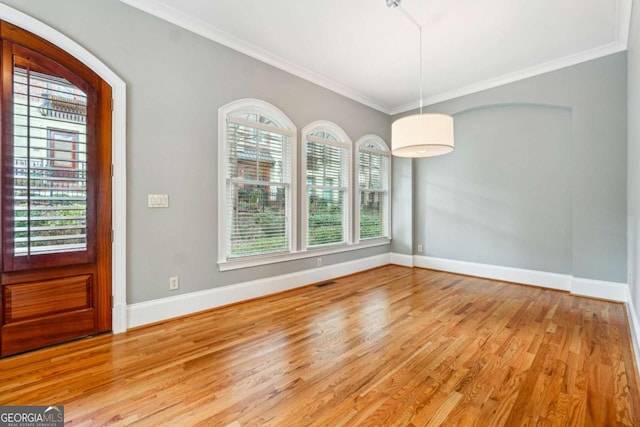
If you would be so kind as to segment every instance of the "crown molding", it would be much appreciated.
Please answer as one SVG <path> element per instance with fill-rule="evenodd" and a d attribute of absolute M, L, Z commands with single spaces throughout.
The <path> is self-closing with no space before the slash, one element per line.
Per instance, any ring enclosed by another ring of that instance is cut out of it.
<path fill-rule="evenodd" d="M 616 0 L 617 17 L 616 28 L 616 38 L 614 42 L 572 55 L 560 58 L 549 62 L 480 82 L 457 89 L 437 94 L 424 99 L 423 106 L 431 105 L 471 94 L 540 75 L 627 50 L 629 35 L 633 0 Z M 419 101 L 409 103 L 390 108 L 390 114 L 395 115 L 418 109 Z"/>
<path fill-rule="evenodd" d="M 386 114 L 390 114 L 390 107 L 349 88 L 335 81 L 313 72 L 232 35 L 200 20 L 159 2 L 155 0 L 120 0 L 121 2 L 185 29 L 260 61 L 334 92 Z"/>
<path fill-rule="evenodd" d="M 395 115 L 418 109 L 420 105 L 417 101 L 393 107 L 384 104 L 332 80 L 247 42 L 189 15 L 155 0 L 120 0 L 121 2 L 197 34 L 260 61 L 270 65 L 386 114 Z M 633 0 L 616 0 L 617 13 L 616 40 L 612 43 L 494 78 L 428 97 L 422 101 L 425 106 L 431 105 L 540 75 L 627 50 L 632 4 Z"/>
<path fill-rule="evenodd" d="M 623 51 L 627 49 L 627 45 L 626 40 L 623 44 L 617 41 L 606 45 L 576 54 L 565 57 L 529 68 L 521 70 L 450 91 L 434 95 L 424 99 L 424 105 L 427 106 L 483 91 L 547 73 L 613 54 Z M 402 105 L 391 108 L 391 115 L 399 114 L 418 109 L 420 104 L 416 102 Z"/>

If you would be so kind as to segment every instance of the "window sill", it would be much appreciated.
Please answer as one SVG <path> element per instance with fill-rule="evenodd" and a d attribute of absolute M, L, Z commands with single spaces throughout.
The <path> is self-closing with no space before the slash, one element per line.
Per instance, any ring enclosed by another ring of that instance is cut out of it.
<path fill-rule="evenodd" d="M 391 243 L 391 238 L 378 238 L 359 242 L 358 244 L 342 245 L 329 247 L 325 247 L 281 254 L 277 254 L 238 259 L 234 260 L 224 260 L 218 262 L 219 271 L 227 271 L 264 265 L 276 263 L 296 260 L 357 250 L 386 245 Z"/>

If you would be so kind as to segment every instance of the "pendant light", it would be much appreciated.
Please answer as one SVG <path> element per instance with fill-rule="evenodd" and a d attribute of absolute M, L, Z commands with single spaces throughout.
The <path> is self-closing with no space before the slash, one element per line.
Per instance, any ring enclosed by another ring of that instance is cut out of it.
<path fill-rule="evenodd" d="M 422 49 L 422 26 L 400 6 L 400 0 L 386 0 L 387 7 L 396 8 L 419 29 L 420 65 L 419 69 L 420 95 L 419 104 L 420 112 L 416 114 L 400 118 L 392 124 L 392 154 L 401 157 L 429 157 L 441 155 L 453 151 L 454 146 L 453 127 L 453 117 L 445 114 L 423 114 L 423 95 L 422 72 L 423 68 Z"/>

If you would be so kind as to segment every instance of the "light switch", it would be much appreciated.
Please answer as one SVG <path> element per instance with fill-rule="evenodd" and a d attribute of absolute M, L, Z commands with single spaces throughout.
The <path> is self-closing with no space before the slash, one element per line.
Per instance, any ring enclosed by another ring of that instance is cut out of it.
<path fill-rule="evenodd" d="M 169 196 L 165 194 L 149 194 L 148 197 L 148 207 L 151 208 L 168 208 L 169 206 Z"/>

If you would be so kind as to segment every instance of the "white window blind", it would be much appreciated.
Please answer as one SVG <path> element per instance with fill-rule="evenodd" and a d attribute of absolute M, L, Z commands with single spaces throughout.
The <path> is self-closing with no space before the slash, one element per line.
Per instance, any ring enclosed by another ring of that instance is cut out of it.
<path fill-rule="evenodd" d="M 359 168 L 358 175 L 360 200 L 359 201 L 359 236 L 360 240 L 383 237 L 387 237 L 388 210 L 388 181 L 390 156 L 388 152 L 382 150 L 374 143 L 365 143 L 360 145 L 359 154 Z"/>
<path fill-rule="evenodd" d="M 227 237 L 226 248 L 227 259 L 291 251 L 291 238 L 290 225 L 292 140 L 296 133 L 280 127 L 266 117 L 258 114 L 227 115 L 226 132 L 227 137 L 226 206 Z"/>
<path fill-rule="evenodd" d="M 87 222 L 87 159 L 86 94 L 65 79 L 36 72 L 16 66 L 14 70 L 13 184 L 14 213 L 13 226 L 14 254 L 19 256 L 87 250 L 86 226 Z"/>
<path fill-rule="evenodd" d="M 307 236 L 307 247 L 314 247 L 344 243 L 348 241 L 347 230 L 349 182 L 350 145 L 339 141 L 335 136 L 323 131 L 310 133 L 306 139 Z"/>

